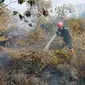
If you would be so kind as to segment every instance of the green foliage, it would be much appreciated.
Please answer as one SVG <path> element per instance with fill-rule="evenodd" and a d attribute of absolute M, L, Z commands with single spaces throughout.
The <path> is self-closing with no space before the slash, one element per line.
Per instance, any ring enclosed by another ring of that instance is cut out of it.
<path fill-rule="evenodd" d="M 24 4 L 22 3 L 26 1 L 24 0 L 18 0 L 18 4 Z"/>
<path fill-rule="evenodd" d="M 29 6 L 33 6 L 35 3 L 35 1 L 33 0 L 28 0 L 27 2 L 31 5 Z"/>
<path fill-rule="evenodd" d="M 29 6 L 33 6 L 35 3 L 35 1 L 33 0 L 28 0 L 27 2 L 31 5 Z M 24 4 L 22 3 L 26 1 L 24 0 L 18 0 L 18 4 Z"/>
<path fill-rule="evenodd" d="M 45 17 L 48 16 L 48 11 L 46 11 L 43 7 L 42 12 L 42 13 Z"/>
<path fill-rule="evenodd" d="M 13 15 L 16 15 L 18 12 L 17 11 L 13 11 Z"/>
<path fill-rule="evenodd" d="M 27 17 L 30 17 L 31 15 L 30 11 L 26 11 L 25 14 Z"/>
<path fill-rule="evenodd" d="M 0 0 L 0 4 L 1 4 L 6 0 Z"/>
<path fill-rule="evenodd" d="M 19 17 L 21 21 L 23 18 L 24 18 L 19 12 Z"/>

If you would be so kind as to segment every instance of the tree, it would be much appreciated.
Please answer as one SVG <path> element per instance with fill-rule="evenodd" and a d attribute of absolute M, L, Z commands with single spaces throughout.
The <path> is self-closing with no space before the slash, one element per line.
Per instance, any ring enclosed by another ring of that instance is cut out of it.
<path fill-rule="evenodd" d="M 29 17 L 33 19 L 33 21 L 35 21 L 36 22 L 36 26 L 37 26 L 37 33 L 39 32 L 39 25 L 40 25 L 42 19 L 44 19 L 43 21 L 45 20 L 46 17 L 48 16 L 48 9 L 50 7 L 50 4 L 51 4 L 51 0 L 47 1 L 46 0 L 28 0 L 26 1 L 27 2 L 27 7 L 28 7 L 27 11 L 23 15 L 19 13 L 16 11 L 13 12 L 14 15 L 16 15 L 18 13 L 21 20 L 24 20 L 25 22 L 31 22 L 27 19 L 27 17 L 29 18 Z M 25 2 L 25 0 L 18 0 L 18 2 L 19 4 L 23 4 Z M 32 27 L 32 23 L 29 23 L 29 26 L 31 26 Z M 25 16 L 26 16 L 26 17 Z M 35 20 L 36 20 L 36 21 Z"/>
<path fill-rule="evenodd" d="M 6 0 L 0 0 L 0 3 L 2 3 Z"/>
<path fill-rule="evenodd" d="M 7 25 L 8 15 L 9 15 L 8 10 L 7 8 L 3 8 L 4 5 L 2 4 L 0 4 L 0 29 L 1 31 L 5 29 L 6 29 Z"/>
<path fill-rule="evenodd" d="M 27 3 L 27 7 L 28 7 L 27 11 L 23 14 L 21 14 L 17 11 L 16 10 L 12 13 L 15 15 L 18 13 L 21 20 L 22 20 L 22 19 L 26 21 L 25 16 L 30 17 L 32 16 L 30 15 L 34 16 L 38 17 L 37 18 L 43 15 L 44 17 L 48 16 L 48 8 L 49 8 L 51 4 L 51 0 L 18 0 L 18 4 L 22 4 L 21 5 L 25 2 Z M 3 8 L 7 6 L 12 3 L 15 3 L 17 1 L 12 1 L 14 2 L 11 2 L 7 5 L 1 8 Z M 1 5 L 5 0 L 0 0 Z M 36 7 L 36 11 L 35 9 Z M 31 26 L 31 25 L 30 24 L 30 26 Z"/>
<path fill-rule="evenodd" d="M 57 6 L 55 10 L 58 17 L 64 19 L 65 20 L 69 14 L 73 13 L 74 11 L 75 13 L 75 7 L 71 4 L 68 5 L 64 4 L 63 5 Z"/>
<path fill-rule="evenodd" d="M 36 21 L 33 23 L 36 23 L 36 30 L 38 35 L 40 23 L 44 23 L 41 21 L 45 21 L 47 16 L 49 15 L 48 12 L 48 10 L 51 4 L 51 0 L 45 1 L 47 0 L 18 0 L 18 4 L 22 4 L 21 5 L 25 2 L 27 2 L 27 7 L 28 7 L 26 12 L 24 14 L 20 14 L 18 11 L 14 11 L 13 13 L 14 15 L 18 14 L 21 21 L 22 20 L 23 20 L 27 23 L 29 23 L 28 26 L 29 25 L 31 27 L 33 27 L 32 23 L 30 23 L 29 24 L 30 20 L 29 22 L 29 18 L 32 18 L 32 21 Z"/>
<path fill-rule="evenodd" d="M 48 8 L 49 8 L 51 4 L 51 0 L 47 1 L 43 0 L 39 0 L 36 5 L 37 5 L 38 9 L 38 13 L 37 16 L 38 16 L 37 20 L 38 18 L 37 23 L 37 34 L 39 31 L 39 27 L 41 23 L 45 23 L 46 19 L 46 18 L 48 15 Z"/>

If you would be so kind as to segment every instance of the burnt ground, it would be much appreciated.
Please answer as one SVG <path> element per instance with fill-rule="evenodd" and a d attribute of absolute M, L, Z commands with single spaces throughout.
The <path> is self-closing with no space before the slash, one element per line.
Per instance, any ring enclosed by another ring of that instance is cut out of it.
<path fill-rule="evenodd" d="M 65 73 L 61 74 L 62 72 L 59 71 L 57 72 L 52 70 L 54 69 L 52 68 L 51 67 L 52 71 L 51 73 L 49 68 L 48 67 L 50 66 L 44 68 L 44 70 L 46 71 L 42 72 L 42 80 L 44 76 L 44 78 L 47 78 L 46 82 L 47 80 L 49 84 L 48 85 L 65 85 L 63 83 L 61 84 L 62 80 L 64 82 L 65 80 L 65 83 L 68 79 L 68 81 L 71 80 L 70 84 L 68 85 L 84 85 L 85 83 L 84 81 L 85 79 L 83 80 L 79 79 L 78 83 L 75 79 L 70 80 L 72 79 L 69 79 L 72 77 L 69 75 L 69 71 L 67 72 L 65 68 Z M 16 52 L 22 49 L 23 48 L 19 49 L 21 48 L 17 49 L 11 48 L 7 48 L 5 51 L 1 52 L 0 57 L 0 67 L 5 67 L 5 68 L 10 66 L 10 63 L 12 66 L 12 62 L 11 59 L 10 61 L 11 57 L 8 53 L 12 51 L 13 53 L 13 51 Z M 81 48 L 75 47 L 77 59 L 78 59 L 80 69 L 82 73 L 81 73 L 84 77 L 85 73 L 84 70 L 85 72 L 85 50 Z M 51 38 L 48 38 L 45 40 L 36 41 L 34 44 L 30 44 L 30 45 L 25 48 L 28 49 L 29 49 L 29 47 L 36 49 L 44 49 L 50 39 Z M 60 44 L 60 38 L 58 38 L 54 40 L 51 44 L 51 45 L 49 49 L 56 50 L 60 48 L 61 47 Z M 74 58 L 71 59 L 71 63 L 74 67 L 76 65 L 75 62 Z M 60 64 L 60 69 L 64 68 L 64 67 L 63 63 L 61 66 Z M 67 66 L 70 68 L 72 67 Z M 71 71 L 74 72 L 74 70 Z M 59 79 L 60 81 L 61 82 L 58 81 Z M 59 72 L 60 72 L 61 73 L 57 73 Z M 73 76 L 75 77 L 74 74 Z M 36 76 L 35 78 L 37 78 Z M 35 85 L 37 85 L 36 83 Z"/>
<path fill-rule="evenodd" d="M 79 69 L 84 70 L 85 70 L 85 51 L 83 47 L 83 50 L 81 46 L 81 48 L 77 46 L 77 47 L 74 46 L 76 52 L 76 56 L 81 68 Z M 51 37 L 46 36 L 48 37 L 45 37 L 45 39 L 40 40 L 33 43 L 34 44 L 28 44 L 30 45 L 26 46 L 26 49 L 29 49 L 29 47 L 36 49 L 44 49 L 48 42 L 49 42 L 50 38 Z M 63 40 L 59 38 L 61 37 L 56 37 L 55 39 L 51 44 L 49 48 L 50 50 L 53 49 L 51 50 L 56 50 L 61 48 L 61 40 Z M 12 51 L 16 52 L 21 49 L 22 49 L 22 47 L 20 48 L 16 49 L 18 48 L 8 48 L 4 51 L 6 52 L 2 51 L 4 52 L 1 52 L 1 54 L 4 53 L 5 53 L 5 54 L 10 52 L 10 51 L 14 52 Z M 71 62 L 74 66 L 75 64 L 75 62 L 73 57 Z M 0 59 L 3 60 L 7 60 L 8 62 L 9 58 L 8 61 L 6 57 L 5 59 Z"/>

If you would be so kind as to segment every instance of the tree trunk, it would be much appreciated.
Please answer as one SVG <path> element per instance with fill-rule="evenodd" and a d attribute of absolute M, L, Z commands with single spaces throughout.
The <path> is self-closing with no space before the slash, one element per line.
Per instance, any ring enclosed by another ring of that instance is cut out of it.
<path fill-rule="evenodd" d="M 40 15 L 38 18 L 37 25 L 37 27 L 36 30 L 38 36 L 40 29 Z"/>

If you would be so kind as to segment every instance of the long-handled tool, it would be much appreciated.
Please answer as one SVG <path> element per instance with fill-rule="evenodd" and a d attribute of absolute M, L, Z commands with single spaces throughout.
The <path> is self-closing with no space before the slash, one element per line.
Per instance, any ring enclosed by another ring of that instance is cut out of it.
<path fill-rule="evenodd" d="M 48 50 L 50 45 L 55 38 L 56 36 L 56 34 L 55 34 L 48 43 L 44 49 L 44 51 L 47 51 Z"/>
<path fill-rule="evenodd" d="M 74 49 L 72 49 L 72 54 L 74 58 L 77 68 L 79 69 L 79 63 L 76 57 L 76 54 Z M 51 43 L 52 43 L 56 36 L 56 34 L 55 34 L 48 43 L 44 49 L 44 51 L 47 51 L 49 48 Z"/>

